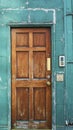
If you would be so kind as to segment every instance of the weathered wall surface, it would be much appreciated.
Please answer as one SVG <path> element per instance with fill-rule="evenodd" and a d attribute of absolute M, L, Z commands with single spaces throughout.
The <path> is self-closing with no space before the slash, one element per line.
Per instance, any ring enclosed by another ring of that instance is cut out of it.
<path fill-rule="evenodd" d="M 51 33 L 52 53 L 52 129 L 55 130 L 64 130 L 68 128 L 66 127 L 65 126 L 65 120 L 68 120 L 68 116 L 66 116 L 66 114 L 68 115 L 66 107 L 67 102 L 66 93 L 66 89 L 67 89 L 68 94 L 72 96 L 72 94 L 70 90 L 71 88 L 72 90 L 72 85 L 68 84 L 70 85 L 70 89 L 68 89 L 66 87 L 66 81 L 65 83 L 66 78 L 65 73 L 65 67 L 61 68 L 58 63 L 58 59 L 60 55 L 64 55 L 66 54 L 65 51 L 67 51 L 65 44 L 65 41 L 66 31 L 64 35 L 64 14 L 65 10 L 64 9 L 64 5 L 63 0 L 18 0 L 0 0 L 0 130 L 10 130 L 11 122 L 11 77 L 11 39 L 10 30 L 11 26 L 21 27 L 25 27 L 32 26 L 30 27 L 37 26 L 42 26 L 40 27 L 50 26 L 51 28 Z M 67 81 L 69 84 L 70 77 L 72 80 L 72 77 L 71 77 L 73 73 L 72 71 L 72 67 L 73 63 L 69 64 L 68 63 L 67 68 L 68 70 L 66 74 L 70 72 L 71 72 L 70 76 Z M 56 75 L 62 73 L 64 76 L 64 81 L 60 82 L 58 81 L 57 83 L 56 79 Z M 71 104 L 69 106 L 68 110 L 69 109 L 70 109 L 72 115 L 72 109 L 71 111 L 72 106 L 70 106 Z M 71 60 L 69 60 L 69 61 L 73 62 L 73 57 L 71 54 Z M 70 57 L 70 52 L 69 50 L 69 55 L 66 57 L 69 57 L 68 60 Z M 70 100 L 69 103 L 72 102 L 71 98 L 67 99 Z M 68 41 L 70 41 L 69 38 Z"/>
<path fill-rule="evenodd" d="M 73 10 L 73 0 L 68 0 L 64 1 L 64 11 L 65 25 L 65 29 L 64 27 L 65 31 L 65 49 L 66 61 L 66 65 L 65 80 L 66 81 L 65 84 L 66 88 L 65 93 L 65 100 L 66 98 L 65 103 L 65 119 L 66 123 L 70 124 L 69 125 L 68 127 L 67 125 L 67 130 L 72 130 L 73 128 L 73 99 L 72 101 L 73 97 L 73 92 L 72 94 L 73 86 L 73 21 L 72 23 L 73 19 L 73 12 L 72 14 Z"/>

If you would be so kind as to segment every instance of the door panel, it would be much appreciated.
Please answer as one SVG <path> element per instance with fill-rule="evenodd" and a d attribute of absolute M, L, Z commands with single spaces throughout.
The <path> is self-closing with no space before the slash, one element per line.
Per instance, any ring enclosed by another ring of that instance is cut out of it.
<path fill-rule="evenodd" d="M 45 32 L 34 32 L 33 35 L 33 46 L 36 47 L 45 47 L 46 43 L 45 34 Z"/>
<path fill-rule="evenodd" d="M 37 51 L 39 52 L 33 52 L 33 60 L 34 70 L 33 74 L 34 78 L 38 78 L 43 79 L 41 78 L 46 78 L 46 60 L 45 62 L 46 56 L 46 52 L 41 52 Z M 44 61 L 44 62 L 43 63 L 43 61 Z"/>
<path fill-rule="evenodd" d="M 17 78 L 28 78 L 29 76 L 29 53 L 27 52 L 16 52 L 16 74 Z"/>
<path fill-rule="evenodd" d="M 51 82 L 51 70 L 48 71 L 46 65 L 47 67 L 47 58 L 49 58 L 51 57 L 50 36 L 50 29 L 44 28 L 15 28 L 17 29 L 12 29 L 12 127 L 23 128 L 33 128 L 42 129 L 51 128 L 51 87 L 50 83 L 48 87 L 47 83 L 46 85 L 47 81 Z"/>
<path fill-rule="evenodd" d="M 19 32 L 17 33 L 16 34 L 16 38 L 17 42 L 16 40 L 16 46 L 19 47 L 28 47 L 29 45 L 29 33 L 23 32 L 24 33 Z"/>
<path fill-rule="evenodd" d="M 46 92 L 45 88 L 34 88 L 34 95 L 33 100 L 34 98 L 33 102 L 34 100 L 34 120 L 41 120 L 39 121 L 43 120 L 46 120 L 46 101 L 45 103 L 46 99 Z M 43 101 L 42 99 L 43 96 Z"/>
<path fill-rule="evenodd" d="M 16 119 L 19 120 L 28 120 L 29 118 L 29 89 L 28 88 L 24 88 L 20 87 L 22 88 L 16 88 L 16 111 L 17 109 L 16 114 Z"/>

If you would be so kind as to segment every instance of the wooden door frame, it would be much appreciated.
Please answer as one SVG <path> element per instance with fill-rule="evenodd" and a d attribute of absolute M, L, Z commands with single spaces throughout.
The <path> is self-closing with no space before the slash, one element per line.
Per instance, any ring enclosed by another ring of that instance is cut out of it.
<path fill-rule="evenodd" d="M 10 86 L 9 84 L 10 88 L 8 90 L 8 94 L 9 108 L 8 120 L 8 124 L 9 130 L 11 130 L 11 62 L 12 64 L 11 57 L 12 48 L 11 45 L 12 44 L 11 37 L 11 33 L 10 33 L 12 28 L 30 28 L 28 27 L 35 28 L 40 28 L 38 27 L 43 28 L 47 27 L 45 28 L 50 28 L 51 32 L 51 51 L 52 49 L 51 54 L 52 61 L 51 62 L 52 76 L 51 80 L 52 86 L 52 130 L 54 128 L 55 130 L 56 124 L 56 106 L 55 101 L 56 103 L 56 98 L 55 94 L 56 90 L 55 82 L 53 81 L 55 81 L 54 77 L 55 69 L 54 65 L 55 67 L 55 25 L 53 24 L 33 24 L 19 25 L 21 24 L 17 25 L 19 24 L 15 25 L 17 24 L 13 24 L 9 26 L 9 30 L 10 42 L 9 48 L 11 48 L 9 50 L 10 54 L 9 61 L 10 59 L 10 63 L 9 68 L 10 68 L 9 75 L 10 79 L 9 82 Z"/>

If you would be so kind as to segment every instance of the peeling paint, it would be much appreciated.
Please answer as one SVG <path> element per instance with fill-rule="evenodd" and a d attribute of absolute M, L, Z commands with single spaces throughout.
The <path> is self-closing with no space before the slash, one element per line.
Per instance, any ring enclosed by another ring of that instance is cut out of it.
<path fill-rule="evenodd" d="M 4 8 L 1 10 L 6 11 L 18 10 L 24 10 L 26 8 L 23 6 L 19 8 Z"/>
<path fill-rule="evenodd" d="M 5 24 L 1 24 L 0 26 L 5 26 Z"/>
<path fill-rule="evenodd" d="M 61 11 L 63 9 L 59 8 L 55 8 L 56 11 Z"/>
<path fill-rule="evenodd" d="M 0 76 L 0 82 L 2 82 L 2 78 Z"/>
<path fill-rule="evenodd" d="M 31 18 L 29 13 L 28 18 L 28 23 L 31 23 Z"/>
<path fill-rule="evenodd" d="M 18 10 L 22 10 L 35 11 L 43 11 L 47 13 L 49 12 L 53 12 L 53 23 L 56 24 L 56 10 L 55 9 L 51 9 L 39 8 L 29 8 L 25 9 L 25 7 L 22 7 L 18 8 L 5 8 L 1 10 L 6 11 Z"/>
<path fill-rule="evenodd" d="M 52 125 L 52 130 L 56 130 L 56 125 Z"/>
<path fill-rule="evenodd" d="M 3 15 L 4 13 L 5 12 L 0 13 Z"/>
<path fill-rule="evenodd" d="M 27 0 L 26 5 L 28 5 L 29 4 L 28 0 Z"/>
<path fill-rule="evenodd" d="M 2 91 L 8 91 L 8 95 L 4 95 L 4 96 L 8 96 L 8 99 L 6 105 L 8 112 L 8 117 L 4 117 L 2 117 L 3 123 L 2 121 L 3 125 L 4 123 L 3 128 L 5 127 L 6 128 L 5 124 L 7 124 L 7 130 L 9 130 L 11 126 L 11 114 L 10 116 L 11 110 L 11 104 L 8 103 L 11 103 L 11 89 L 10 91 L 11 83 L 11 69 L 12 68 L 8 68 L 8 66 L 10 67 L 11 62 L 10 57 L 10 42 L 12 42 L 7 39 L 6 35 L 10 35 L 9 29 L 9 31 L 5 30 L 5 26 L 7 28 L 11 28 L 8 26 L 14 27 L 15 24 L 17 28 L 18 27 L 22 27 L 27 26 L 25 27 L 29 26 L 27 25 L 32 26 L 30 25 L 35 26 L 36 24 L 37 28 L 40 24 L 41 26 L 41 27 L 46 25 L 47 28 L 48 24 L 51 28 L 52 50 L 52 56 L 53 62 L 52 73 L 53 77 L 52 75 L 52 104 L 53 102 L 52 110 L 53 108 L 52 117 L 52 130 L 56 130 L 56 124 L 57 122 L 56 117 L 59 118 L 56 112 L 57 103 L 56 96 L 56 88 L 58 87 L 56 83 L 55 78 L 57 70 L 58 68 L 59 72 L 61 72 L 60 69 L 62 70 L 62 68 L 60 68 L 56 65 L 58 64 L 57 61 L 58 55 L 64 51 L 63 46 L 63 44 L 60 44 L 60 52 L 58 51 L 57 46 L 60 43 L 65 41 L 63 41 L 63 37 L 61 37 L 61 35 L 58 36 L 58 32 L 60 34 L 60 31 L 62 35 L 63 34 L 62 30 L 58 29 L 60 25 L 62 28 L 63 26 L 63 24 L 61 25 L 59 23 L 57 24 L 56 20 L 59 15 L 64 16 L 62 15 L 63 13 L 61 12 L 57 13 L 58 11 L 62 11 L 62 8 L 59 8 L 58 7 L 58 2 L 54 3 L 56 4 L 54 5 L 53 1 L 50 7 L 50 3 L 48 6 L 41 6 L 41 4 L 40 2 L 38 3 L 40 8 L 34 8 L 34 6 L 37 7 L 36 4 L 37 1 L 33 2 L 33 7 L 32 9 L 30 4 L 32 0 L 26 0 L 25 4 L 24 4 L 21 6 L 19 5 L 20 3 L 17 4 L 17 2 L 13 1 L 12 6 L 14 5 L 13 9 L 10 5 L 9 6 L 10 2 L 8 2 L 9 4 L 6 3 L 6 5 L 2 5 L 0 12 L 1 18 L 0 24 L 1 28 L 0 27 L 1 32 L 2 32 L 0 36 L 1 36 L 1 42 L 0 47 L 1 45 L 1 52 L 2 50 L 5 54 L 7 52 L 4 49 L 5 42 L 7 42 L 7 46 L 9 46 L 8 53 L 9 55 L 7 59 L 7 73 L 7 78 L 6 76 L 7 82 L 4 83 L 4 77 L 0 77 L 1 86 L 0 87 Z M 33 128 L 36 128 L 39 124 L 36 120 L 35 125 L 33 125 Z M 27 129 L 27 122 L 25 124 L 21 124 L 23 129 L 24 127 Z M 42 116 L 45 116 L 44 111 L 43 109 L 42 113 L 39 107 L 38 111 L 44 115 Z M 50 17 L 46 19 L 48 21 L 44 20 L 43 21 L 45 13 L 47 17 L 48 16 Z M 38 14 L 38 19 L 33 15 Z M 20 111 L 21 116 L 23 116 L 24 113 Z M 5 118 L 8 120 L 8 125 L 7 122 L 5 120 Z M 42 16 L 41 19 L 42 20 L 39 20 L 40 16 Z M 4 39 L 4 34 L 5 36 L 6 39 Z M 49 14 L 51 14 L 51 18 L 50 16 Z M 4 73 L 5 73 L 4 69 L 3 72 Z M 57 52 L 54 51 L 57 50 Z M 3 58 L 1 57 L 0 57 L 1 59 Z M 30 126 L 32 124 L 31 122 Z M 2 7 L 5 6 L 7 7 Z M 25 14 L 26 11 L 26 16 Z M 1 7 L 1 3 L 0 5 Z M 17 7 L 19 6 L 21 7 Z M 30 8 L 28 8 L 29 6 Z M 12 14 L 12 18 L 11 16 Z M 23 18 L 24 16 L 24 20 Z M 34 19 L 35 17 L 35 21 Z M 57 32 L 56 30 L 57 28 Z M 60 120 L 62 120 L 61 118 Z M 0 123 L 1 125 L 1 121 Z M 60 4 L 59 6 L 60 7 Z M 50 19 L 52 20 L 49 20 Z M 44 21 L 46 22 L 43 22 Z M 7 86 L 4 86 L 5 85 Z M 4 90 L 5 89 L 7 90 Z M 4 99 L 5 101 L 5 98 Z M 58 109 L 57 110 L 58 112 Z M 1 111 L 2 113 L 2 110 Z M 15 125 L 16 127 L 16 124 Z"/>

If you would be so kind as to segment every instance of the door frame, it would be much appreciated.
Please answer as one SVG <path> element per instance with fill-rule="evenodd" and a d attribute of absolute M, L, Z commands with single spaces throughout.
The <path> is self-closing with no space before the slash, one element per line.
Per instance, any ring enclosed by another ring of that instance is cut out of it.
<path fill-rule="evenodd" d="M 46 28 L 44 27 L 49 28 L 50 28 L 51 32 L 51 55 L 52 61 L 51 62 L 52 76 L 51 80 L 52 86 L 52 130 L 54 129 L 55 130 L 56 128 L 56 87 L 55 83 L 56 85 L 55 80 L 55 25 L 53 24 L 26 24 L 22 25 L 18 24 L 17 25 L 11 24 L 8 29 L 9 29 L 9 44 L 10 42 L 8 49 L 10 55 L 9 58 L 9 63 L 8 67 L 10 68 L 8 72 L 8 76 L 9 82 L 8 83 L 10 87 L 8 89 L 8 103 L 9 101 L 8 107 L 9 111 L 8 116 L 8 126 L 9 130 L 11 130 L 11 78 L 12 80 L 11 75 L 11 62 L 12 64 L 11 57 L 11 50 L 12 52 L 11 43 L 12 43 L 11 38 L 11 29 L 14 28 L 30 28 L 28 27 L 33 28 L 40 28 L 38 27 L 42 28 Z"/>

